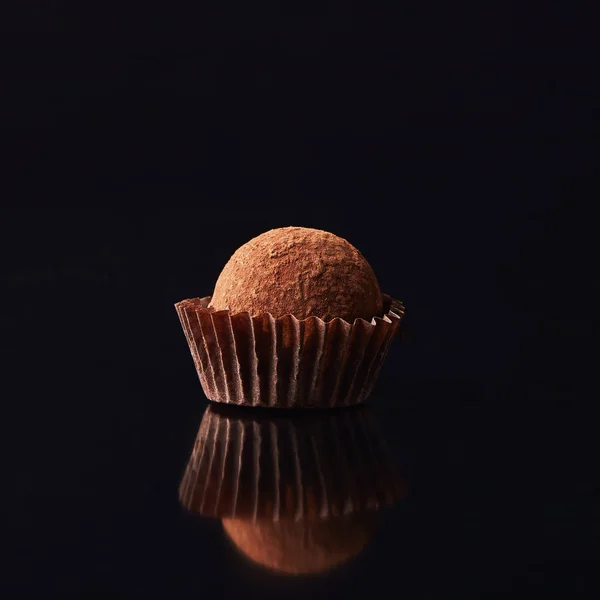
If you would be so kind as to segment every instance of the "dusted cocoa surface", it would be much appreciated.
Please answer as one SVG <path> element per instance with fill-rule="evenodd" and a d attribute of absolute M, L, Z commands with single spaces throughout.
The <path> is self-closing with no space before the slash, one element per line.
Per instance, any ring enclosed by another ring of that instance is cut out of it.
<path fill-rule="evenodd" d="M 276 319 L 287 314 L 292 314 L 299 319 L 315 316 L 327 321 L 339 317 L 351 323 L 358 317 L 369 321 L 383 312 L 382 299 L 378 283 L 372 268 L 360 252 L 344 239 L 326 231 L 299 227 L 286 227 L 271 230 L 254 238 L 239 248 L 228 261 L 218 278 L 210 305 L 217 310 L 229 309 L 233 313 L 247 311 L 254 316 L 268 312 Z"/>

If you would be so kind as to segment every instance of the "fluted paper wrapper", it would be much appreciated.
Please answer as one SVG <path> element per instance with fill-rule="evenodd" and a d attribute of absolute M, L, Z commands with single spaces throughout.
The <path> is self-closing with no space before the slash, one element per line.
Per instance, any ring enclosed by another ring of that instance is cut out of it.
<path fill-rule="evenodd" d="M 216 311 L 208 307 L 210 297 L 183 300 L 175 305 L 205 394 L 211 400 L 228 404 L 284 408 L 349 406 L 363 402 L 369 395 L 376 381 L 390 343 L 399 326 L 404 310 L 402 303 L 384 295 L 385 314 L 370 321 L 358 318 L 352 325 L 339 317 L 326 322 L 316 316 L 300 320 L 289 314 L 275 320 L 269 312 L 253 317 L 247 312 L 233 314 L 227 310 Z"/>
<path fill-rule="evenodd" d="M 401 477 L 367 408 L 357 408 L 335 413 L 320 413 L 294 418 L 281 417 L 277 418 L 247 416 L 234 409 L 211 404 L 205 412 L 194 447 L 179 488 L 181 503 L 192 512 L 211 517 L 278 520 L 282 519 L 305 520 L 344 517 L 379 509 L 404 497 L 406 493 L 405 479 Z"/>

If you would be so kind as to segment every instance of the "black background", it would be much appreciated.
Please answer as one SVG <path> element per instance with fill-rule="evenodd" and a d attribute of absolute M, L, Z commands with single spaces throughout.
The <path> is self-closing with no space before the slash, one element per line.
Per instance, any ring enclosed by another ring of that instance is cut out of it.
<path fill-rule="evenodd" d="M 381 593 L 415 597 L 540 596 L 554 590 L 575 598 L 596 590 L 598 511 L 593 463 L 593 355 L 590 342 L 596 324 L 585 317 L 598 286 L 592 260 L 593 221 L 583 219 L 577 204 L 595 162 L 585 121 L 591 103 L 582 61 L 569 61 L 548 29 L 548 10 L 528 43 L 518 41 L 509 4 L 429 3 L 362 12 L 348 3 L 262 8 L 252 4 L 32 2 L 2 9 L 2 288 L 3 441 L 6 536 L 11 559 L 2 576 L 9 597 L 48 595 L 86 597 L 190 596 L 205 593 L 232 597 L 252 592 L 325 597 Z M 216 523 L 187 518 L 178 505 L 176 490 L 206 404 L 172 304 L 186 297 L 209 295 L 222 266 L 238 246 L 266 229 L 288 225 L 319 227 L 345 237 L 368 257 L 384 290 L 407 305 L 404 337 L 393 345 L 371 403 L 411 483 L 408 501 L 389 512 L 374 542 L 359 559 L 324 578 L 289 581 L 255 570 L 231 552 Z M 577 39 L 585 50 L 585 31 Z"/>

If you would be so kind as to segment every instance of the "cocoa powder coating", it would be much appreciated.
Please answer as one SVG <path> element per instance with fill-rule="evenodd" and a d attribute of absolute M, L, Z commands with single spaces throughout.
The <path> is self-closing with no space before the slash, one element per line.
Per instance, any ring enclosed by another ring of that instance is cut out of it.
<path fill-rule="evenodd" d="M 346 240 L 326 231 L 300 227 L 287 227 L 270 230 L 254 238 L 239 248 L 231 257 L 218 278 L 209 307 L 219 310 L 229 309 L 233 313 L 247 311 L 253 316 L 268 312 L 276 319 L 287 314 L 292 314 L 299 319 L 315 316 L 328 321 L 338 316 L 350 323 L 359 317 L 369 321 L 383 312 L 382 298 L 378 283 L 372 268 L 360 252 Z"/>

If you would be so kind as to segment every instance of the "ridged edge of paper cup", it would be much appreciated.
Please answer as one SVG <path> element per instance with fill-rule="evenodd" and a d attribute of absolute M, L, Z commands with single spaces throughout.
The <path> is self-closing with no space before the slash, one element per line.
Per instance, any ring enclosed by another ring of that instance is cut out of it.
<path fill-rule="evenodd" d="M 186 299 L 175 304 L 204 392 L 210 400 L 234 405 L 286 408 L 347 406 L 362 403 L 371 393 L 388 350 L 405 311 L 403 303 L 383 294 L 386 311 L 382 317 L 376 316 L 369 322 L 358 317 L 352 324 L 338 317 L 326 322 L 316 316 L 300 320 L 290 314 L 276 319 L 268 312 L 254 317 L 247 312 L 232 313 L 228 310 L 216 311 L 208 306 L 211 297 Z"/>
<path fill-rule="evenodd" d="M 406 497 L 406 482 L 400 475 L 376 425 L 365 407 L 333 413 L 317 413 L 310 417 L 253 417 L 246 414 L 230 414 L 234 410 L 211 405 L 205 411 L 193 449 L 179 487 L 180 502 L 191 512 L 219 518 L 268 519 L 321 519 L 347 516 L 381 508 Z"/>

